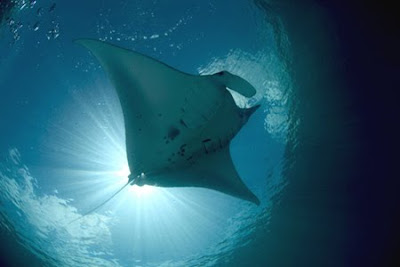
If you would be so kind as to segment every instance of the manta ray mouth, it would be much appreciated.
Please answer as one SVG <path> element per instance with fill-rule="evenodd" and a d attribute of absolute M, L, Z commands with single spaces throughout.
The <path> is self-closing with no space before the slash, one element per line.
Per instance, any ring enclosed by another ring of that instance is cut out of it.
<path fill-rule="evenodd" d="M 140 173 L 142 174 L 136 176 L 132 175 L 132 174 L 128 176 L 128 182 L 131 186 L 136 185 L 140 187 L 141 187 L 147 184 L 145 183 L 146 175 L 144 173 Z"/>

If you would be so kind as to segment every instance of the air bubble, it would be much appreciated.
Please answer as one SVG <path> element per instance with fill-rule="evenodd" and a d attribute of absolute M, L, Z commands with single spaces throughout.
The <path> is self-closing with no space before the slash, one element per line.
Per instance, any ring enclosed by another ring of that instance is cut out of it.
<path fill-rule="evenodd" d="M 32 26 L 33 31 L 35 31 L 39 30 L 39 24 L 41 23 L 37 22 L 33 25 L 33 28 Z"/>
<path fill-rule="evenodd" d="M 49 8 L 49 12 L 53 12 L 54 11 L 56 7 L 56 3 L 53 3 Z"/>
<path fill-rule="evenodd" d="M 8 22 L 8 25 L 11 26 L 15 24 L 15 21 L 12 19 L 11 18 Z"/>
<path fill-rule="evenodd" d="M 36 12 L 37 16 L 42 16 L 43 12 L 43 8 L 41 7 L 39 7 Z"/>
<path fill-rule="evenodd" d="M 30 0 L 30 8 L 33 8 L 37 2 L 36 0 Z"/>
<path fill-rule="evenodd" d="M 48 40 L 52 39 L 56 39 L 60 35 L 59 24 L 57 24 L 59 23 L 55 24 L 54 28 L 49 30 L 48 31 L 46 35 L 46 36 Z M 54 25 L 54 22 L 53 23 Z"/>

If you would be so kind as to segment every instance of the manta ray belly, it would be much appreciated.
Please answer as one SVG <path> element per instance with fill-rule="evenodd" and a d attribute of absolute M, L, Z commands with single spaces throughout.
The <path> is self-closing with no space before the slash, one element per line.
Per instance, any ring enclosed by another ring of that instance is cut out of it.
<path fill-rule="evenodd" d="M 243 110 L 237 107 L 227 87 L 247 97 L 252 96 L 257 92 L 248 82 L 238 76 L 225 72 L 203 76 L 186 74 L 150 57 L 100 41 L 85 39 L 76 41 L 90 50 L 100 62 L 116 90 L 120 101 L 124 118 L 127 155 L 132 181 L 140 185 L 147 184 L 168 187 L 176 187 L 191 186 L 208 188 L 258 204 L 259 200 L 244 184 L 237 173 L 230 156 L 229 147 L 230 142 L 257 107 L 251 109 Z"/>

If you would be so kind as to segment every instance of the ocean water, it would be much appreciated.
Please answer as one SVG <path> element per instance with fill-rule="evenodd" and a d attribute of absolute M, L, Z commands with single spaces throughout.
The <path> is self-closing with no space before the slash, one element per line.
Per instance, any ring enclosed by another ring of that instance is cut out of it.
<path fill-rule="evenodd" d="M 343 43 L 343 29 L 332 6 L 311 2 L 247 0 L 191 1 L 144 0 L 126 1 L 24 1 L 5 1 L 0 18 L 0 243 L 1 263 L 6 266 L 362 266 L 379 262 L 373 255 L 379 242 L 386 244 L 386 233 L 378 234 L 371 230 L 381 226 L 373 216 L 372 207 L 365 200 L 374 195 L 369 189 L 373 183 L 367 173 L 366 163 L 373 162 L 365 153 L 378 150 L 371 147 L 372 133 L 365 134 L 369 120 L 364 119 L 366 98 L 361 100 L 347 69 L 349 51 Z M 258 94 L 247 100 L 234 95 L 237 105 L 245 107 L 260 103 L 261 107 L 231 142 L 230 149 L 235 166 L 242 179 L 261 201 L 259 206 L 210 190 L 193 188 L 128 187 L 100 209 L 81 218 L 82 214 L 106 199 L 126 183 L 129 172 L 126 159 L 124 128 L 121 108 L 114 89 L 100 65 L 89 52 L 72 41 L 81 38 L 95 38 L 146 54 L 184 72 L 203 75 L 227 70 L 244 78 L 256 88 Z M 379 196 L 387 188 L 380 186 Z M 380 198 L 375 204 L 384 204 Z"/>

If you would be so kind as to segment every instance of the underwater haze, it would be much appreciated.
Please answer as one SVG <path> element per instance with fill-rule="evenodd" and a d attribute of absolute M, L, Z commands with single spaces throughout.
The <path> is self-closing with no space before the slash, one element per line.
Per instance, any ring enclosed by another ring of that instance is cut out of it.
<path fill-rule="evenodd" d="M 398 179 L 392 178 L 392 140 L 396 135 L 391 126 L 395 103 L 391 95 L 397 79 L 390 75 L 400 69 L 397 55 L 388 53 L 396 44 L 387 33 L 392 28 L 376 26 L 375 17 L 383 25 L 391 25 L 391 16 L 382 16 L 382 10 L 370 13 L 373 7 L 335 1 L 215 0 L 157 0 L 79 1 L 11 0 L 0 3 L 0 265 L 5 266 L 394 266 L 397 261 L 397 193 Z M 201 188 L 167 188 L 148 186 L 128 186 L 103 206 L 86 215 L 90 210 L 110 197 L 128 181 L 129 171 L 125 146 L 125 132 L 122 111 L 115 89 L 97 59 L 73 41 L 83 38 L 100 40 L 150 56 L 183 72 L 198 75 L 212 74 L 225 70 L 246 79 L 258 92 L 247 100 L 231 92 L 238 107 L 261 105 L 231 142 L 230 153 L 236 169 L 245 184 L 261 201 L 258 205 L 212 190 Z"/>

